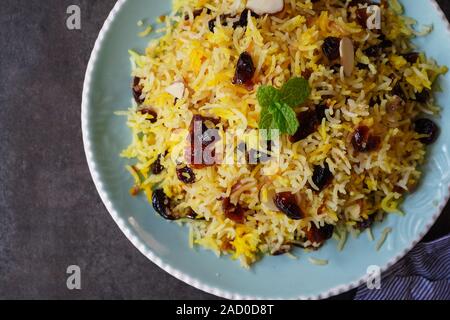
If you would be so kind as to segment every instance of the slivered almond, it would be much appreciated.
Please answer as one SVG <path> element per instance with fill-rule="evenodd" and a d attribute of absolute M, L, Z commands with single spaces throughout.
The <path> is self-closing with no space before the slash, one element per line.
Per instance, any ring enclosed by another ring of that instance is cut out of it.
<path fill-rule="evenodd" d="M 247 8 L 259 15 L 270 14 L 274 14 L 280 12 L 284 9 L 284 0 L 248 0 L 246 8 Z"/>
<path fill-rule="evenodd" d="M 173 96 L 178 99 L 184 98 L 183 97 L 185 89 L 185 86 L 183 82 L 178 81 L 176 82 L 175 82 L 171 85 L 165 89 L 165 91 Z"/>
<path fill-rule="evenodd" d="M 355 63 L 355 56 L 354 47 L 351 39 L 345 37 L 341 39 L 340 46 L 340 50 L 341 64 L 344 68 L 344 72 L 345 76 L 350 77 L 353 72 Z"/>

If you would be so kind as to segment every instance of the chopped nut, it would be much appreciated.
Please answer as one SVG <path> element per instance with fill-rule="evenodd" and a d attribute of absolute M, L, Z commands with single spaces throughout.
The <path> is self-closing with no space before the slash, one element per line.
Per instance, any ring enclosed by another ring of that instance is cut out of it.
<path fill-rule="evenodd" d="M 167 92 L 176 98 L 179 99 L 183 98 L 184 92 L 185 90 L 185 86 L 183 82 L 181 82 L 177 81 L 179 82 L 174 82 L 173 84 L 166 88 L 166 92 Z"/>
<path fill-rule="evenodd" d="M 352 42 L 349 38 L 345 37 L 341 40 L 340 45 L 340 49 L 341 63 L 344 68 L 344 70 L 345 76 L 349 77 L 353 73 L 355 62 L 355 58 L 354 47 Z"/>
<path fill-rule="evenodd" d="M 284 0 L 248 0 L 247 5 L 246 7 L 254 12 L 259 15 L 270 14 L 274 14 L 280 12 L 284 9 Z"/>

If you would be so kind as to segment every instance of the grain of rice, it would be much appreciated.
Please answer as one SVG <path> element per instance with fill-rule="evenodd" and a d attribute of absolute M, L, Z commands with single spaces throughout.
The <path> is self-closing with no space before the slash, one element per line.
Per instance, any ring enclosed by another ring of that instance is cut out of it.
<path fill-rule="evenodd" d="M 320 259 L 309 257 L 308 260 L 311 264 L 319 266 L 325 266 L 329 264 L 329 261 L 328 260 Z"/>
<path fill-rule="evenodd" d="M 368 238 L 370 241 L 374 241 L 375 239 L 373 233 L 372 228 L 368 227 L 366 233 L 367 231 Z"/>
<path fill-rule="evenodd" d="M 347 231 L 343 231 L 341 235 L 340 234 L 340 238 L 337 246 L 338 251 L 343 251 L 344 248 L 346 243 L 348 234 Z"/>
<path fill-rule="evenodd" d="M 378 252 L 381 249 L 387 239 L 388 235 L 392 232 L 392 228 L 391 228 L 388 227 L 384 229 L 381 235 L 381 237 L 379 241 L 377 242 L 376 249 Z"/>

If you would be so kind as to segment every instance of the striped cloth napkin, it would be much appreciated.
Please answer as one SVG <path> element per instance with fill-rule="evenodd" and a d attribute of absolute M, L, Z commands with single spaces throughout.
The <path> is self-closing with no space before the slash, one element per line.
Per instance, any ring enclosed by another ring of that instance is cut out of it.
<path fill-rule="evenodd" d="M 365 285 L 359 288 L 356 295 L 355 300 L 446 300 L 450 299 L 450 235 L 439 240 L 428 243 L 420 243 L 404 258 L 397 263 L 381 277 L 381 289 L 370 289 Z"/>

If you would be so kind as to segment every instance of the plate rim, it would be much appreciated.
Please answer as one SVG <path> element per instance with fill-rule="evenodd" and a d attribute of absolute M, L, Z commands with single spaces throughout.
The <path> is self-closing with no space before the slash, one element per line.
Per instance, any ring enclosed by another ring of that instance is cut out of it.
<path fill-rule="evenodd" d="M 86 70 L 83 86 L 81 110 L 81 124 L 83 144 L 86 158 L 91 176 L 102 201 L 107 210 L 115 222 L 126 237 L 144 256 L 163 270 L 179 280 L 197 289 L 216 296 L 232 300 L 281 300 L 285 298 L 274 297 L 266 298 L 256 296 L 242 295 L 236 292 L 232 292 L 205 284 L 200 280 L 193 278 L 169 264 L 164 262 L 150 249 L 146 247 L 126 224 L 125 221 L 119 214 L 109 199 L 109 196 L 105 190 L 95 163 L 93 156 L 92 144 L 90 139 L 88 110 L 90 109 L 89 97 L 91 90 L 92 76 L 99 57 L 99 53 L 112 23 L 121 9 L 128 0 L 118 0 L 115 4 L 104 23 L 95 42 Z M 428 232 L 435 223 L 443 211 L 450 198 L 450 185 L 448 185 L 446 194 L 429 221 L 420 234 L 418 234 L 408 247 L 398 254 L 393 257 L 388 263 L 381 268 L 381 272 L 384 273 L 400 260 L 418 244 Z M 324 292 L 317 294 L 304 296 L 302 295 L 290 298 L 293 300 L 313 300 L 324 299 L 341 294 L 356 288 L 369 280 L 370 275 L 366 275 L 354 281 L 331 288 Z M 429 0 L 447 29 L 450 35 L 450 24 L 441 8 L 436 0 Z"/>

